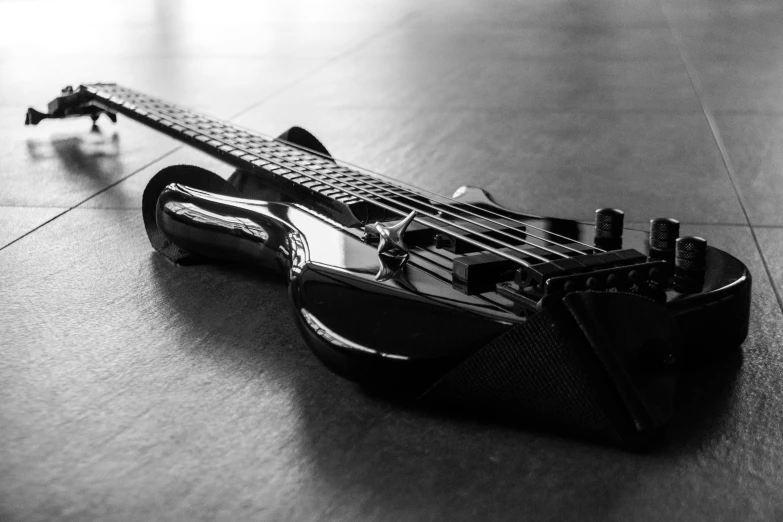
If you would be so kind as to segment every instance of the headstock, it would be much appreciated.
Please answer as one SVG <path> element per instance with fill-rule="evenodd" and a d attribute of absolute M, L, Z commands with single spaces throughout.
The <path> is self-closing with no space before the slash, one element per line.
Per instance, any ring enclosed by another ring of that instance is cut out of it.
<path fill-rule="evenodd" d="M 25 125 L 37 125 L 41 120 L 51 118 L 61 118 L 83 116 L 90 116 L 94 123 L 101 114 L 106 114 L 112 122 L 116 122 L 117 118 L 116 113 L 109 111 L 94 104 L 92 94 L 82 87 L 75 89 L 71 86 L 67 86 L 61 90 L 61 96 L 56 98 L 48 104 L 48 113 L 43 113 L 33 108 L 29 108 L 26 115 Z"/>

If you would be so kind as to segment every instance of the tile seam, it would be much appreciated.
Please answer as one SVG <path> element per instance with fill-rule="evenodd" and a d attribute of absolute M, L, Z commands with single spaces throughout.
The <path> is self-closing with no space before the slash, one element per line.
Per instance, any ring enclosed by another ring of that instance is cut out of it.
<path fill-rule="evenodd" d="M 28 236 L 64 215 L 79 207 L 88 201 L 107 191 L 138 173 L 170 155 L 184 147 L 183 144 L 172 149 L 128 174 L 113 182 L 107 186 L 101 189 L 72 206 L 67 208 L 53 217 L 49 219 L 4 245 L 0 247 L 0 252 L 24 238 Z"/>
<path fill-rule="evenodd" d="M 777 286 L 765 254 L 764 250 L 761 246 L 736 179 L 736 175 L 726 147 L 714 116 L 703 100 L 702 89 L 696 70 L 686 57 L 681 43 L 682 38 L 679 32 L 671 22 L 661 1 L 658 4 L 661 9 L 677 46 L 682 61 L 692 85 L 694 92 L 702 109 L 703 114 L 709 127 L 725 168 L 728 177 L 745 219 L 770 284 L 778 304 L 779 311 L 783 314 L 783 299 Z"/>

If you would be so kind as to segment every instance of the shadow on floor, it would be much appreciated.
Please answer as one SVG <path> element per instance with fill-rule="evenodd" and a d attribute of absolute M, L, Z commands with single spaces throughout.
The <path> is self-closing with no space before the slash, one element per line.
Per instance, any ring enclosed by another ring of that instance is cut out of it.
<path fill-rule="evenodd" d="M 573 517 L 587 497 L 593 498 L 592 511 L 610 516 L 626 492 L 629 497 L 643 487 L 646 465 L 653 473 L 663 460 L 690 459 L 721 430 L 722 416 L 732 397 L 733 384 L 742 360 L 740 351 L 705 368 L 688 373 L 680 386 L 677 411 L 664 441 L 647 454 L 638 454 L 577 440 L 523 426 L 503 426 L 489 420 L 412 408 L 409 404 L 366 392 L 327 371 L 300 339 L 291 314 L 288 295 L 281 278 L 267 272 L 229 265 L 181 268 L 152 253 L 154 281 L 180 321 L 186 321 L 187 338 L 182 339 L 182 348 L 197 358 L 208 358 L 213 364 L 237 369 L 253 367 L 271 375 L 294 393 L 297 412 L 287 412 L 299 421 L 295 444 L 311 472 L 314 485 L 334 500 L 332 509 L 339 515 L 341 498 L 355 499 L 345 505 L 372 503 L 372 510 L 390 513 L 408 512 L 412 498 L 418 498 L 416 509 L 426 512 L 434 507 L 421 498 L 435 499 L 440 515 L 465 509 L 465 498 L 482 499 L 504 497 L 505 509 L 524 506 L 538 495 L 545 505 L 552 490 L 561 492 L 560 512 Z M 210 342 L 189 343 L 190 336 Z"/>

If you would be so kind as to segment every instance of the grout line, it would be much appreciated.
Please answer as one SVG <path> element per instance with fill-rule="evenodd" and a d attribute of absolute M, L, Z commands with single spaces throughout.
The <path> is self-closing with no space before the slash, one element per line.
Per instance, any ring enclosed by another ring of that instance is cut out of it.
<path fill-rule="evenodd" d="M 53 221 L 67 213 L 74 208 L 68 208 L 30 230 L 26 232 L 4 245 L 0 246 L 0 251 L 1 251 L 17 242 Z"/>
<path fill-rule="evenodd" d="M 765 271 L 777 301 L 781 313 L 783 313 L 783 298 L 777 286 L 765 254 L 760 244 L 753 224 L 750 219 L 749 214 L 736 180 L 736 175 L 724 142 L 713 114 L 704 103 L 702 93 L 702 88 L 695 70 L 686 58 L 681 45 L 682 38 L 680 34 L 671 23 L 664 7 L 659 0 L 659 5 L 663 13 L 676 44 L 682 61 L 702 110 L 711 131 L 736 197 L 740 206 L 763 265 Z"/>
<path fill-rule="evenodd" d="M 783 228 L 783 225 L 767 224 L 756 224 L 752 225 L 754 228 L 771 229 L 779 229 Z"/>
<path fill-rule="evenodd" d="M 151 161 L 124 177 L 114 182 L 76 204 L 70 210 L 80 207 L 80 206 L 117 185 L 123 182 L 141 171 L 151 166 L 181 149 L 186 146 L 182 144 L 165 153 L 159 157 Z"/>
<path fill-rule="evenodd" d="M 176 147 L 142 166 L 89 196 L 81 201 L 30 230 L 6 244 L 0 247 L 1 251 L 17 242 L 62 216 L 79 207 L 88 201 L 107 191 L 141 171 L 169 156 L 185 146 L 180 145 Z"/>

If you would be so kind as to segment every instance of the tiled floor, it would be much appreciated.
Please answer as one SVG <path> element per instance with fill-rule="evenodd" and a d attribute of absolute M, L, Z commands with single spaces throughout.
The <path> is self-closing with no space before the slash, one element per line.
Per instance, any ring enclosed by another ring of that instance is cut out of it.
<path fill-rule="evenodd" d="M 253 2 L 225 1 L 215 4 L 153 0 L 129 2 L 0 0 L 0 520 L 169 519 L 334 520 L 771 520 L 783 518 L 783 191 L 783 3 L 771 1 L 615 0 Z M 151 252 L 138 210 L 146 180 L 167 164 L 193 163 L 227 175 L 231 168 L 125 119 L 91 133 L 88 121 L 57 121 L 26 129 L 20 124 L 27 105 L 44 106 L 65 83 L 97 79 L 122 83 L 273 135 L 296 123 L 313 131 L 336 156 L 445 195 L 461 184 L 484 185 L 506 205 L 585 220 L 597 206 L 619 206 L 636 222 L 667 214 L 748 263 L 754 278 L 751 330 L 740 360 L 719 360 L 685 385 L 666 445 L 651 454 L 633 454 L 540 433 L 432 416 L 375 399 L 328 372 L 306 348 L 289 318 L 286 289 L 270 275 L 205 266 L 178 271 Z"/>

